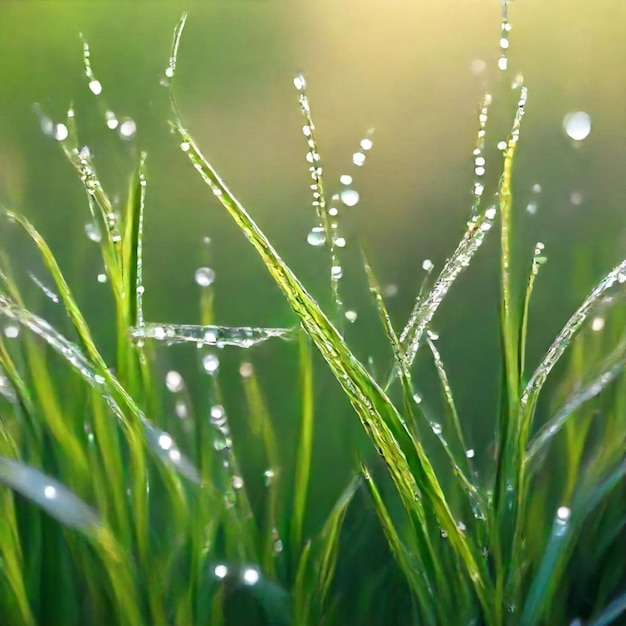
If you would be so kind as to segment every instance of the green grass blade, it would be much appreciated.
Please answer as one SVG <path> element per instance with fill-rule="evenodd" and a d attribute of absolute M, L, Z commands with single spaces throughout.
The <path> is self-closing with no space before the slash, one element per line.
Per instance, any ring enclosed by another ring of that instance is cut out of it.
<path fill-rule="evenodd" d="M 626 612 L 626 591 L 616 598 L 604 609 L 600 615 L 588 623 L 588 626 L 609 626 L 612 624 L 618 624 L 617 619 Z"/>
<path fill-rule="evenodd" d="M 293 512 L 290 522 L 290 532 L 289 539 L 293 565 L 298 558 L 301 562 L 304 557 L 302 550 L 302 535 L 310 477 L 314 422 L 314 398 L 312 353 L 309 338 L 301 332 L 299 344 L 299 364 L 301 392 L 301 408 L 300 429 L 296 459 L 293 500 Z"/>

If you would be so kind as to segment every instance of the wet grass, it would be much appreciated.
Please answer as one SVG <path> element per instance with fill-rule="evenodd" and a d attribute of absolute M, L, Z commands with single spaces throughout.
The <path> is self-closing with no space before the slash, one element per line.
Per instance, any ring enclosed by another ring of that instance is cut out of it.
<path fill-rule="evenodd" d="M 526 362 L 530 299 L 544 258 L 540 243 L 529 257 L 527 279 L 520 289 L 513 277 L 514 203 L 510 187 L 528 92 L 518 83 L 518 106 L 503 154 L 501 179 L 489 200 L 477 186 L 466 233 L 430 287 L 426 282 L 402 331 L 395 331 L 373 269 L 364 254 L 364 271 L 389 344 L 390 370 L 376 375 L 352 352 L 341 329 L 341 248 L 331 204 L 327 202 L 304 76 L 295 79 L 304 121 L 318 225 L 314 230 L 316 245 L 326 243 L 333 311 L 323 311 L 200 150 L 177 111 L 173 88 L 184 17 L 178 26 L 165 79 L 172 98 L 172 127 L 183 153 L 259 255 L 293 311 L 298 324 L 292 328 L 231 328 L 214 324 L 211 276 L 202 277 L 201 326 L 163 325 L 143 318 L 142 244 L 147 181 L 143 153 L 130 177 L 125 209 L 117 214 L 100 182 L 88 150 L 81 150 L 73 112 L 51 131 L 83 182 L 113 301 L 116 344 L 114 363 L 106 362 L 50 248 L 33 225 L 20 213 L 4 207 L 2 218 L 14 237 L 21 231 L 40 254 L 66 319 L 55 328 L 23 304 L 20 271 L 3 255 L 0 266 L 0 308 L 5 336 L 0 337 L 0 475 L 3 522 L 0 526 L 0 609 L 7 624 L 276 624 L 462 624 L 509 625 L 618 623 L 626 609 L 625 496 L 626 395 L 624 391 L 626 260 L 611 270 L 580 305 L 537 366 Z M 492 463 L 478 474 L 444 363 L 429 325 L 442 301 L 488 236 L 500 228 L 502 378 Z M 316 405 L 314 350 L 322 356 L 379 455 L 385 471 L 374 470 L 364 459 L 316 531 L 307 530 Z M 292 343 L 299 382 L 299 436 L 295 467 L 280 467 L 281 442 L 248 352 L 266 340 Z M 266 462 L 262 504 L 255 503 L 229 426 L 216 348 L 227 345 L 242 349 L 241 390 L 248 411 L 250 430 Z M 205 351 L 199 364 L 209 376 L 207 417 L 177 372 L 169 372 L 165 381 L 178 417 L 169 417 L 162 381 L 154 376 L 155 343 L 194 342 Z M 415 359 L 433 359 L 446 409 L 436 420 L 423 408 L 412 381 Z M 564 392 L 545 415 L 537 415 L 537 402 L 548 377 L 558 374 Z M 481 108 L 477 149 L 481 154 L 489 100 Z M 97 87 L 85 45 L 86 75 L 95 94 Z M 430 455 L 432 435 L 443 454 Z"/>

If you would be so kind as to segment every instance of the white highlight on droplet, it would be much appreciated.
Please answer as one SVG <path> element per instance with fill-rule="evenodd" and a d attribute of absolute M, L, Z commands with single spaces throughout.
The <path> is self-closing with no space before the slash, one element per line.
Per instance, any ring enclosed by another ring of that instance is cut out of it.
<path fill-rule="evenodd" d="M 89 82 L 88 86 L 91 91 L 94 95 L 100 95 L 102 92 L 102 85 L 99 80 L 94 79 Z"/>
<path fill-rule="evenodd" d="M 350 207 L 355 206 L 359 201 L 360 197 L 359 193 L 355 190 L 351 189 L 346 189 L 340 193 L 340 198 L 343 204 Z"/>
<path fill-rule="evenodd" d="M 600 317 L 595 317 L 592 321 L 591 325 L 591 329 L 596 332 L 600 331 L 604 328 L 605 324 L 605 322 L 604 318 Z"/>
<path fill-rule="evenodd" d="M 51 485 L 47 485 L 44 489 L 44 496 L 48 499 L 53 499 L 57 496 L 57 491 L 55 487 Z"/>
<path fill-rule="evenodd" d="M 352 176 L 345 174 L 340 176 L 340 183 L 344 185 L 349 185 L 351 184 L 353 180 Z"/>
<path fill-rule="evenodd" d="M 243 583 L 250 586 L 255 585 L 259 581 L 260 577 L 258 570 L 248 567 L 243 570 L 242 575 L 242 579 Z"/>
<path fill-rule="evenodd" d="M 131 140 L 135 136 L 137 128 L 135 122 L 130 118 L 126 118 L 119 126 L 119 133 L 121 138 L 125 140 Z"/>
<path fill-rule="evenodd" d="M 219 564 L 215 566 L 214 570 L 214 574 L 217 578 L 222 579 L 224 579 L 228 574 L 228 569 L 226 565 L 222 564 Z"/>
<path fill-rule="evenodd" d="M 571 514 L 571 512 L 570 508 L 565 506 L 562 506 L 558 508 L 557 513 L 557 517 L 560 521 L 564 522 L 568 520 Z"/>
<path fill-rule="evenodd" d="M 164 450 L 168 450 L 172 448 L 173 444 L 173 440 L 172 439 L 168 434 L 164 433 L 159 436 L 158 443 L 160 447 Z"/>
<path fill-rule="evenodd" d="M 58 123 L 54 128 L 53 137 L 58 141 L 63 141 L 67 139 L 69 135 L 68 129 L 66 125 L 62 123 Z"/>

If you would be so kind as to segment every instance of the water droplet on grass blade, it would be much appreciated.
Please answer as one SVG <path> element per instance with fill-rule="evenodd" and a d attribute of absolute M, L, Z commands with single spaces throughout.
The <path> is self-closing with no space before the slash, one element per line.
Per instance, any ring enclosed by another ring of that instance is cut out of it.
<path fill-rule="evenodd" d="M 566 114 L 563 121 L 563 127 L 567 135 L 572 139 L 576 141 L 581 141 L 587 138 L 591 131 L 591 118 L 589 114 L 581 111 Z"/>
<path fill-rule="evenodd" d="M 212 354 L 208 354 L 203 357 L 202 362 L 203 369 L 210 375 L 214 375 L 218 371 L 219 367 L 219 359 L 216 355 Z"/>
<path fill-rule="evenodd" d="M 366 156 L 363 152 L 357 152 L 353 154 L 353 164 L 359 167 L 363 166 L 365 162 Z"/>
<path fill-rule="evenodd" d="M 349 185 L 351 184 L 353 180 L 352 176 L 345 174 L 341 175 L 339 180 L 342 185 Z"/>
<path fill-rule="evenodd" d="M 604 318 L 600 317 L 595 317 L 592 321 L 591 325 L 591 329 L 596 332 L 600 331 L 604 328 L 605 324 L 605 322 Z"/>
<path fill-rule="evenodd" d="M 215 276 L 215 272 L 212 268 L 206 267 L 201 267 L 196 270 L 194 277 L 195 277 L 195 282 L 202 287 L 208 287 L 214 282 Z"/>
<path fill-rule="evenodd" d="M 226 565 L 223 564 L 219 564 L 214 567 L 214 575 L 219 579 L 224 579 L 228 574 L 228 569 Z"/>
<path fill-rule="evenodd" d="M 88 86 L 91 92 L 95 95 L 100 95 L 102 92 L 102 85 L 99 80 L 93 79 L 88 84 Z"/>
<path fill-rule="evenodd" d="M 92 222 L 88 222 L 84 227 L 85 233 L 88 238 L 95 243 L 100 243 L 102 239 L 100 231 L 97 225 Z"/>
<path fill-rule="evenodd" d="M 340 195 L 341 200 L 344 205 L 351 207 L 355 206 L 359 201 L 360 197 L 358 191 L 351 189 L 347 189 L 342 191 Z"/>
<path fill-rule="evenodd" d="M 182 375 L 178 371 L 174 370 L 171 370 L 167 372 L 165 379 L 166 387 L 169 391 L 173 393 L 177 393 L 181 392 L 184 388 L 184 383 Z"/>
<path fill-rule="evenodd" d="M 316 247 L 320 247 L 324 245 L 326 241 L 326 238 L 323 227 L 316 226 L 310 231 L 307 236 L 307 242 L 312 246 Z"/>
<path fill-rule="evenodd" d="M 5 337 L 10 339 L 17 338 L 20 333 L 20 329 L 18 325 L 11 323 L 7 323 L 3 329 L 3 333 Z"/>
<path fill-rule="evenodd" d="M 352 310 L 347 310 L 344 315 L 345 315 L 346 320 L 352 323 L 354 323 L 356 320 L 358 316 L 357 312 Z"/>
<path fill-rule="evenodd" d="M 58 123 L 54 128 L 53 135 L 56 140 L 61 142 L 66 140 L 69 136 L 69 132 L 67 126 L 62 123 Z"/>
<path fill-rule="evenodd" d="M 260 575 L 258 569 L 248 567 L 243 570 L 242 575 L 242 580 L 245 585 L 250 586 L 257 584 L 260 579 Z"/>
<path fill-rule="evenodd" d="M 135 135 L 137 130 L 136 123 L 130 118 L 125 118 L 121 123 L 118 130 L 120 137 L 124 140 L 129 140 L 133 139 Z"/>

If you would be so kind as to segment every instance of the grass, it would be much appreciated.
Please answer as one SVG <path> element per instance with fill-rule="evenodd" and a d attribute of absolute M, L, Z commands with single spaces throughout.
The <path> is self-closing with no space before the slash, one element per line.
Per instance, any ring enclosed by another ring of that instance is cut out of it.
<path fill-rule="evenodd" d="M 118 216 L 99 180 L 89 152 L 79 147 L 73 110 L 53 132 L 84 184 L 115 306 L 115 363 L 106 363 L 51 250 L 30 221 L 16 210 L 2 209 L 15 234 L 20 229 L 39 252 L 66 314 L 65 334 L 25 307 L 9 257 L 0 258 L 0 312 L 5 322 L 5 337 L 0 339 L 0 475 L 3 522 L 0 526 L 0 608 L 7 624 L 167 624 L 186 626 L 194 624 L 445 624 L 506 625 L 623 623 L 626 606 L 625 482 L 626 404 L 623 369 L 626 359 L 623 298 L 626 281 L 626 260 L 609 272 L 580 305 L 533 371 L 525 358 L 533 284 L 545 259 L 538 243 L 523 288 L 518 290 L 511 250 L 515 236 L 511 184 L 527 92 L 520 84 L 518 107 L 503 155 L 502 174 L 491 203 L 477 191 L 466 233 L 430 288 L 425 283 L 402 332 L 395 331 L 372 267 L 364 255 L 364 270 L 388 341 L 393 367 L 377 377 L 353 354 L 342 333 L 341 259 L 332 210 L 327 203 L 304 76 L 295 79 L 305 123 L 319 235 L 327 242 L 333 311 L 323 311 L 202 153 L 177 112 L 173 88 L 184 16 L 176 29 L 166 77 L 172 99 L 172 125 L 183 153 L 256 251 L 298 318 L 298 328 L 233 328 L 215 325 L 210 285 L 201 292 L 201 326 L 160 324 L 143 320 L 142 244 L 146 186 L 145 153 L 131 176 L 125 209 Z M 297 345 L 299 380 L 299 440 L 292 489 L 280 471 L 280 441 L 252 363 L 244 361 L 239 372 L 251 430 L 267 463 L 262 507 L 254 503 L 233 441 L 215 356 L 202 364 L 211 377 L 208 392 L 210 420 L 202 419 L 180 376 L 170 372 L 166 381 L 183 421 L 165 418 L 162 383 L 153 374 L 154 341 L 193 342 L 201 346 L 238 346 L 244 351 L 271 339 Z M 502 379 L 492 467 L 477 474 L 444 363 L 429 325 L 443 299 L 496 224 L 500 226 Z M 320 352 L 387 469 L 379 474 L 363 460 L 316 532 L 306 530 L 315 419 L 313 350 Z M 415 396 L 411 369 L 416 358 L 432 358 L 445 402 L 445 414 L 432 421 Z M 565 399 L 538 422 L 536 402 L 557 364 Z M 483 149 L 488 99 L 482 105 L 477 150 Z M 377 547 L 392 558 L 375 567 L 366 558 Z M 426 442 L 433 432 L 443 453 L 435 463 Z M 604 319 L 604 333 L 589 332 L 590 318 Z M 85 43 L 85 70 L 89 81 L 96 81 Z"/>

